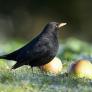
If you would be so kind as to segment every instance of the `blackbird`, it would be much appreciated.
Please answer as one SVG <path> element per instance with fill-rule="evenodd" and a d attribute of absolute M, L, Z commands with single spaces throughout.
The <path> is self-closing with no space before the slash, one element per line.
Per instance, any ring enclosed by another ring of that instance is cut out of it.
<path fill-rule="evenodd" d="M 67 24 L 65 23 L 59 23 L 55 22 L 51 22 L 47 24 L 41 33 L 30 42 L 29 43 L 25 45 L 21 48 L 15 51 L 5 55 L 0 56 L 0 59 L 12 60 L 16 61 L 16 64 L 11 68 L 14 69 L 15 69 L 24 65 L 28 65 L 32 67 L 39 66 L 49 63 L 56 55 L 57 51 L 59 46 L 57 36 L 59 28 Z"/>

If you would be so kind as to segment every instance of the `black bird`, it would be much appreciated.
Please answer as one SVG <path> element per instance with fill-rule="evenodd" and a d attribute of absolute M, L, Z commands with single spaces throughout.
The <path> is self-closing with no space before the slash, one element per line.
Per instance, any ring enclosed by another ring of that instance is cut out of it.
<path fill-rule="evenodd" d="M 41 33 L 30 42 L 26 45 L 19 49 L 13 52 L 6 55 L 0 56 L 0 60 L 1 59 L 13 60 L 17 62 L 16 63 L 12 68 L 13 69 L 15 69 L 23 65 L 30 65 L 32 67 L 36 66 L 40 66 L 48 63 L 55 57 L 58 49 L 59 43 L 58 45 L 57 32 L 58 34 L 57 30 L 59 30 L 59 28 L 67 24 L 65 23 L 59 23 L 55 22 L 51 22 L 47 24 Z"/>

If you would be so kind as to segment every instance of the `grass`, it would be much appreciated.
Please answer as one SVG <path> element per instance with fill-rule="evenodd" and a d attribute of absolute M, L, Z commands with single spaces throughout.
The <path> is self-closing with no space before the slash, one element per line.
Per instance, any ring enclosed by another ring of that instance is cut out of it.
<path fill-rule="evenodd" d="M 45 74 L 40 71 L 37 67 L 33 69 L 33 72 L 31 68 L 32 67 L 24 66 L 23 66 L 15 70 L 10 70 L 11 67 L 13 63 L 10 61 L 0 60 L 0 92 L 91 92 L 92 90 L 92 80 L 86 79 L 85 78 L 81 79 L 75 78 L 67 73 L 69 66 L 74 60 L 81 58 L 91 59 L 92 51 L 91 45 L 88 44 L 75 39 L 77 41 L 74 41 L 78 43 L 77 46 L 75 45 L 75 47 L 70 45 L 68 41 L 69 41 L 72 42 L 72 44 L 76 44 L 73 42 L 74 39 L 71 41 L 70 40 L 72 39 L 69 39 L 64 43 L 63 47 L 63 51 L 59 50 L 58 57 L 62 60 L 63 64 L 63 68 L 64 67 L 60 75 L 54 76 L 49 74 Z M 14 49 L 21 46 L 21 44 L 15 45 L 17 43 L 13 43 L 12 49 L 11 50 L 11 45 L 4 45 L 5 47 L 2 48 L 6 51 L 6 52 L 13 51 L 13 49 Z M 0 47 L 1 49 L 3 45 L 2 45 Z M 10 48 L 6 50 L 6 48 Z M 90 55 L 89 53 L 90 50 Z M 82 48 L 84 49 L 81 49 Z"/>
<path fill-rule="evenodd" d="M 92 82 L 91 80 L 83 79 L 75 79 L 67 74 L 68 73 L 65 73 L 55 76 L 44 74 L 40 72 L 38 68 L 35 68 L 33 72 L 32 73 L 32 69 L 26 66 L 24 66 L 16 70 L 12 70 L 12 71 L 8 69 L 5 68 L 0 70 L 0 92 L 91 92 L 92 88 Z"/>

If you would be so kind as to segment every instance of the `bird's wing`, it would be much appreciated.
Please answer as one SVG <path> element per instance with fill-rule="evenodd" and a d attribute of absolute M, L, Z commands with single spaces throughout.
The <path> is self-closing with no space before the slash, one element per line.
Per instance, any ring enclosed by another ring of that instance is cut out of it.
<path fill-rule="evenodd" d="M 14 60 L 18 62 L 23 62 L 21 63 L 28 61 L 28 64 L 30 60 L 30 62 L 33 61 L 35 59 L 40 57 L 44 55 L 46 52 L 47 51 L 48 39 L 43 38 L 45 39 L 39 38 L 35 38 L 37 39 L 34 39 L 29 43 L 23 47 L 18 50 L 15 51 L 5 56 L 8 57 L 5 59 Z"/>
<path fill-rule="evenodd" d="M 49 43 L 48 45 L 49 41 L 48 40 L 44 38 L 45 39 L 40 38 L 42 39 L 39 39 L 33 44 L 31 48 L 29 46 L 29 50 L 25 50 L 27 51 L 25 52 L 27 56 L 27 58 L 28 58 L 32 61 L 36 58 L 43 56 L 48 50 L 48 47 Z"/>
<path fill-rule="evenodd" d="M 30 64 L 36 60 L 43 58 L 46 56 L 47 56 L 48 52 L 49 45 L 48 47 L 49 43 L 49 40 L 46 38 L 42 38 L 38 39 L 35 43 L 34 41 L 34 45 L 30 44 L 32 45 L 31 49 L 29 45 L 29 49 L 25 48 L 28 50 L 25 50 L 25 54 L 19 57 L 22 59 L 23 57 L 22 64 L 24 61 L 24 64 Z M 23 53 L 22 51 L 21 54 Z"/>

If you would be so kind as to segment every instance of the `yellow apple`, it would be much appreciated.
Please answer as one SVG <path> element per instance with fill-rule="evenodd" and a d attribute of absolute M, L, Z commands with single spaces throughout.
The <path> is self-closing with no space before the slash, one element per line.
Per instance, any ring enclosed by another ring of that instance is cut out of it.
<path fill-rule="evenodd" d="M 85 78 L 92 79 L 92 65 L 90 61 L 86 60 L 79 60 L 77 61 L 73 64 L 71 65 L 70 69 L 70 73 L 71 73 L 77 77 L 81 78 Z"/>
<path fill-rule="evenodd" d="M 62 64 L 61 60 L 57 57 L 54 58 L 54 59 L 47 64 L 44 65 L 40 67 L 41 70 L 48 73 L 48 72 L 52 74 L 55 74 L 56 75 L 61 73 L 62 69 Z"/>

